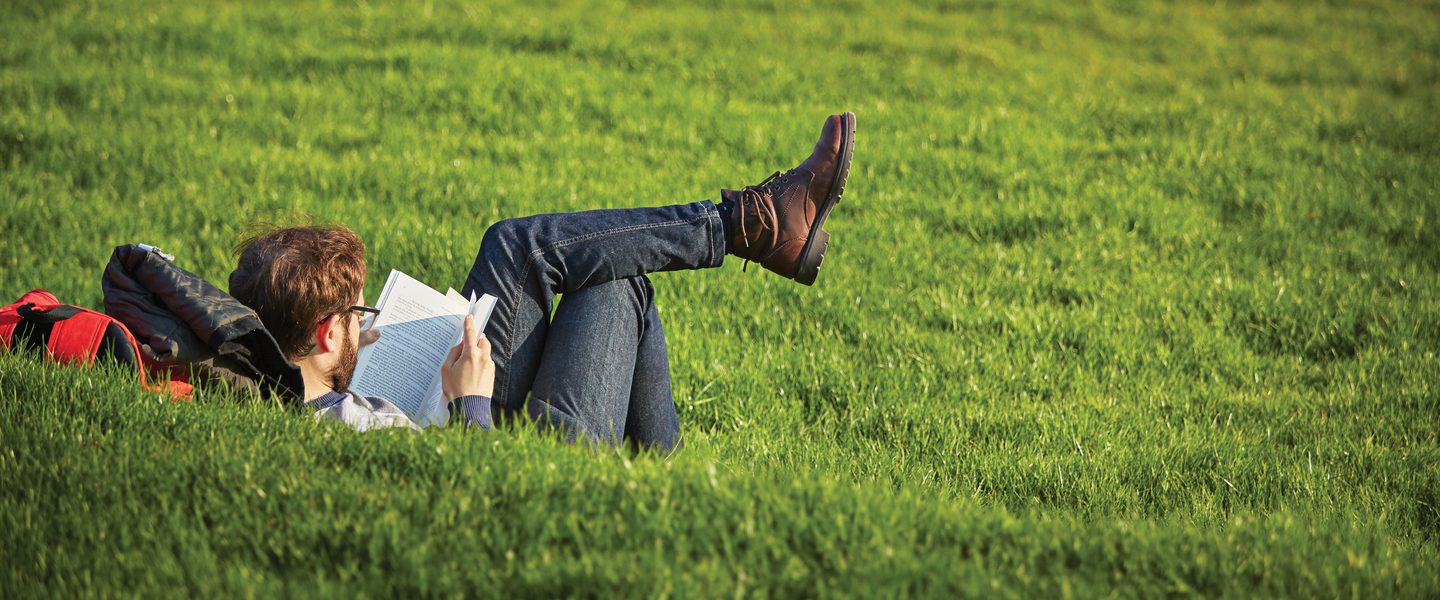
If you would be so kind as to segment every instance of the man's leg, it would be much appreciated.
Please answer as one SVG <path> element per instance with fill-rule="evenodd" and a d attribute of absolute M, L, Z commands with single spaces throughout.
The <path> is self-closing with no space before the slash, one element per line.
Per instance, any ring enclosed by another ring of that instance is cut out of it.
<path fill-rule="evenodd" d="M 652 292 L 650 305 L 643 315 L 643 334 L 638 348 L 625 432 L 629 438 L 646 447 L 672 450 L 679 446 L 682 440 L 676 403 L 673 396 L 668 358 L 668 348 L 658 309 L 654 301 Z"/>
<path fill-rule="evenodd" d="M 715 206 L 706 200 L 689 204 L 652 208 L 595 210 L 576 213 L 550 214 L 500 221 L 486 231 L 478 256 L 465 284 L 464 293 L 489 293 L 499 299 L 486 329 L 497 369 L 493 405 L 497 413 L 512 413 L 521 409 L 539 368 L 549 328 L 548 317 L 556 294 L 570 295 L 593 286 L 654 272 L 720 266 L 726 253 L 725 230 Z M 633 369 L 624 372 L 628 378 Z"/>
<path fill-rule="evenodd" d="M 664 340 L 650 282 L 643 275 L 588 287 L 564 295 L 557 306 L 527 405 L 528 414 L 541 423 L 562 430 L 572 442 L 579 439 L 618 444 L 621 439 L 631 439 L 644 446 L 672 450 L 679 439 L 678 417 L 672 396 Z"/>
<path fill-rule="evenodd" d="M 720 266 L 727 251 L 807 285 L 814 283 L 830 237 L 822 228 L 831 209 L 838 203 L 848 176 L 855 126 L 853 113 L 829 116 L 811 155 L 797 167 L 754 186 L 722 191 L 724 218 L 709 201 L 655 208 L 602 210 L 511 219 L 490 227 L 463 290 L 490 293 L 500 299 L 487 327 L 497 368 L 494 405 L 497 416 L 519 410 L 534 378 L 545 342 L 548 315 L 555 294 L 566 294 L 599 284 L 660 271 Z"/>

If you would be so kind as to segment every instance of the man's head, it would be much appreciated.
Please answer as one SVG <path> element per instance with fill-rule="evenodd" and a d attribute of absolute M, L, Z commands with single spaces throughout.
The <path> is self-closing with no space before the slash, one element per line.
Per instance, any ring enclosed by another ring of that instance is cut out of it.
<path fill-rule="evenodd" d="M 359 337 L 358 318 L 348 308 L 363 303 L 363 289 L 366 272 L 364 260 L 365 246 L 354 232 L 342 226 L 304 226 L 271 230 L 245 240 L 238 246 L 239 262 L 229 281 L 230 294 L 256 312 L 288 358 L 319 371 L 330 380 L 329 385 L 336 390 L 346 390 L 355 366 Z"/>

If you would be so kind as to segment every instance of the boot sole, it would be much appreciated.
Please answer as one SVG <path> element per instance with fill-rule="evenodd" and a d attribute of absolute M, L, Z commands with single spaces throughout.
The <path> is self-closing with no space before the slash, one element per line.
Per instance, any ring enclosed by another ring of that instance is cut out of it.
<path fill-rule="evenodd" d="M 853 152 L 856 118 L 853 112 L 842 113 L 842 128 L 839 152 L 839 160 L 834 179 L 824 202 L 819 206 L 816 220 L 812 227 L 806 243 L 801 252 L 797 272 L 794 278 L 797 282 L 807 285 L 813 285 L 818 276 L 819 269 L 824 259 L 824 254 L 829 244 L 829 233 L 823 230 L 823 226 L 830 212 L 839 202 L 847 182 Z"/>

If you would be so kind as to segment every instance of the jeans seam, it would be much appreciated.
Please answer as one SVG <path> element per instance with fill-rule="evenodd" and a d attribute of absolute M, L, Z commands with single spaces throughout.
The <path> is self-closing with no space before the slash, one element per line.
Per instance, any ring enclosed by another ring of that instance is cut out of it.
<path fill-rule="evenodd" d="M 687 224 L 691 224 L 702 218 L 708 218 L 708 214 L 689 219 L 680 219 L 663 222 L 625 226 L 582 235 L 553 242 L 549 245 L 532 251 L 527 259 L 527 263 L 533 262 L 536 257 L 553 250 L 580 242 L 599 237 L 648 229 Z"/>
<path fill-rule="evenodd" d="M 580 242 L 596 238 L 635 231 L 681 225 L 693 224 L 702 219 L 709 219 L 709 214 L 687 219 L 680 219 L 663 222 L 627 226 L 595 232 L 570 238 L 563 239 L 532 251 L 526 258 L 526 268 L 522 276 L 522 280 L 527 279 L 532 266 L 538 257 L 555 250 Z M 713 255 L 713 245 L 711 249 Z"/>

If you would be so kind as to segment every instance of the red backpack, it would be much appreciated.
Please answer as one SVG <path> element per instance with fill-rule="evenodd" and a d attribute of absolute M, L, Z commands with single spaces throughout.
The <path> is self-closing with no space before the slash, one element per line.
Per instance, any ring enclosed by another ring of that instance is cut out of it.
<path fill-rule="evenodd" d="M 135 369 L 143 387 L 153 390 L 169 392 L 176 399 L 187 398 L 191 387 L 187 382 L 162 380 L 152 385 L 147 382 L 146 368 L 136 339 L 122 323 L 109 315 L 81 307 L 60 303 L 54 295 L 42 288 L 25 293 L 15 302 L 0 309 L 0 342 L 6 349 L 39 352 L 42 348 L 46 358 L 62 364 L 92 366 L 99 360 L 111 361 Z"/>

